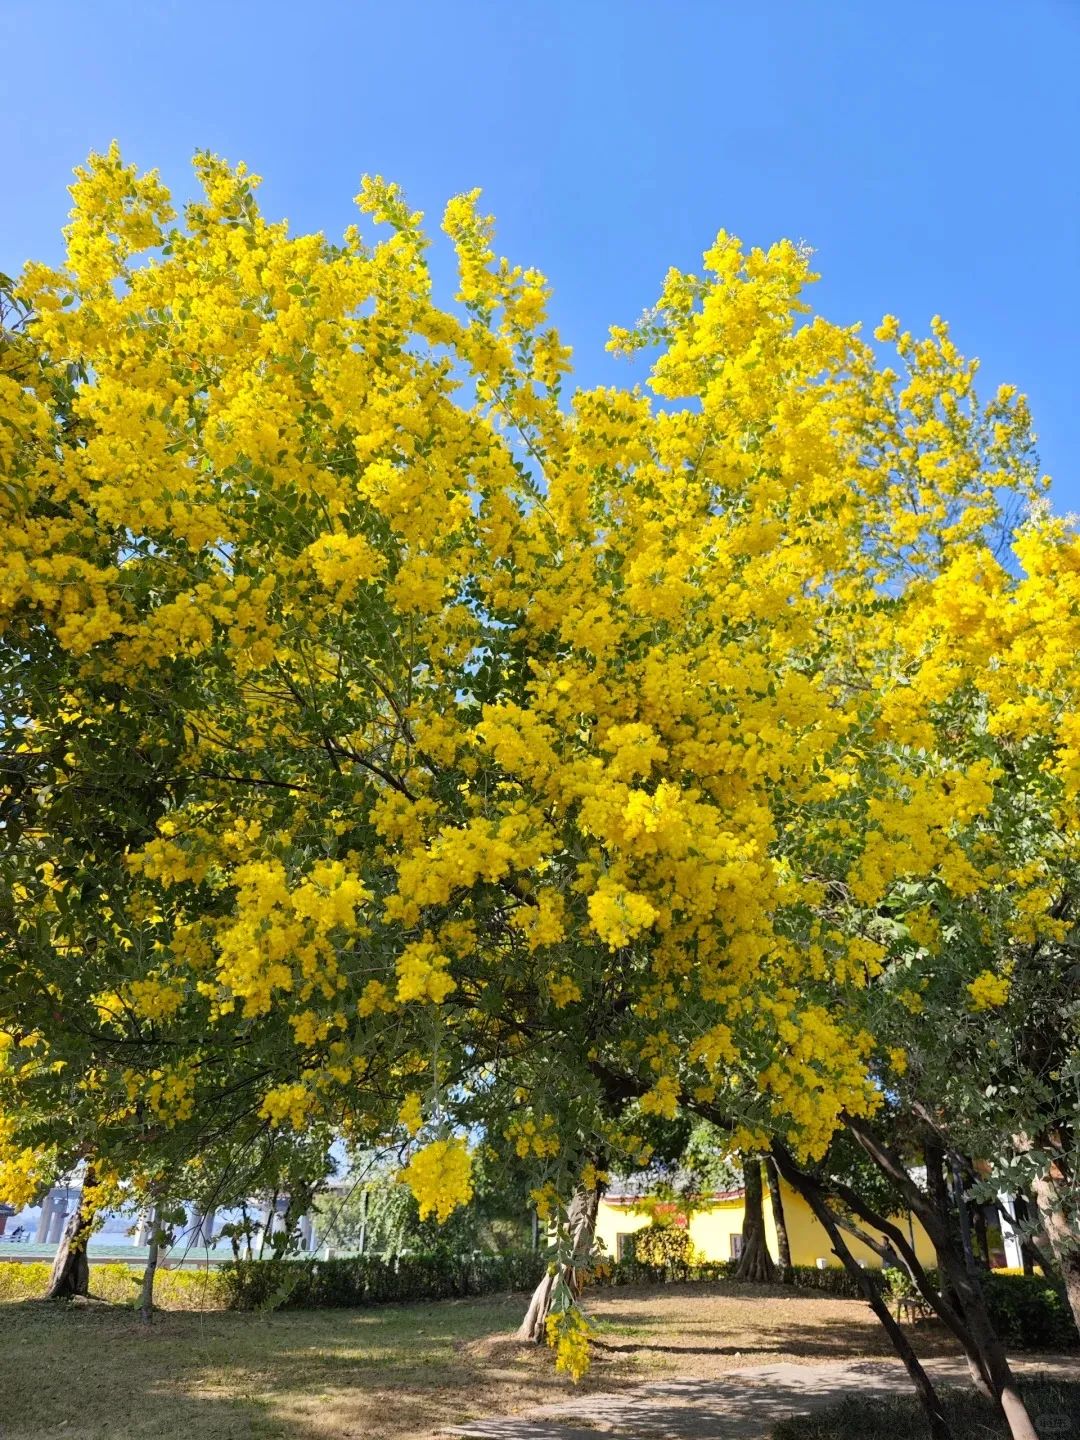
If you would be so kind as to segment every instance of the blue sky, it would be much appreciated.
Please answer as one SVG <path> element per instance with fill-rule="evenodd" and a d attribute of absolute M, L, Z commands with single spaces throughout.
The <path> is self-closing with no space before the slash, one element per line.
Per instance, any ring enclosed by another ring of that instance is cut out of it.
<path fill-rule="evenodd" d="M 435 225 L 446 197 L 479 184 L 498 219 L 501 251 L 547 272 L 556 287 L 555 317 L 575 351 L 578 378 L 589 384 L 621 374 L 602 353 L 608 323 L 630 323 L 654 297 L 668 264 L 691 268 L 720 226 L 758 244 L 785 236 L 810 242 L 823 275 L 816 303 L 838 322 L 875 321 L 890 310 L 916 331 L 941 312 L 962 349 L 983 359 L 984 389 L 1010 379 L 1031 395 L 1043 460 L 1059 507 L 1080 509 L 1080 407 L 1075 396 L 1080 309 L 1080 85 L 1080 0 L 955 0 L 887 6 L 867 0 L 735 3 L 730 0 L 500 0 L 357 0 L 353 3 L 145 0 L 141 3 L 0 0 L 0 40 L 6 59 L 0 90 L 0 125 L 6 141 L 0 269 L 16 269 L 26 257 L 56 258 L 72 166 L 114 137 L 141 167 L 157 166 L 178 194 L 187 194 L 191 151 L 209 147 L 262 173 L 264 208 L 300 229 L 342 230 L 364 170 L 396 179 Z"/>

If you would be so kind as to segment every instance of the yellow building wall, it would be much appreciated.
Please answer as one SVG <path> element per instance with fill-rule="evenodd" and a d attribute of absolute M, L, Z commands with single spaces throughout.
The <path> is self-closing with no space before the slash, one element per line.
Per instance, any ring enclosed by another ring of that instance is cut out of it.
<path fill-rule="evenodd" d="M 617 1235 L 622 1234 L 631 1234 L 647 1226 L 650 1222 L 650 1217 L 646 1214 L 621 1205 L 617 1206 L 613 1205 L 602 1198 L 598 1208 L 595 1230 L 595 1237 L 602 1245 L 605 1256 L 614 1261 L 617 1257 Z"/>
<path fill-rule="evenodd" d="M 839 1266 L 826 1233 L 803 1198 L 782 1181 L 781 1194 L 793 1265 L 815 1266 L 821 1258 L 830 1266 Z M 690 1217 L 689 1230 L 694 1246 L 704 1261 L 724 1261 L 732 1258 L 732 1235 L 741 1235 L 744 1208 L 741 1199 L 717 1202 L 707 1209 L 699 1210 Z M 631 1234 L 651 1223 L 649 1215 L 630 1206 L 601 1200 L 598 1210 L 596 1232 L 608 1257 L 617 1258 L 617 1236 Z M 912 1241 L 921 1264 L 933 1266 L 936 1260 L 932 1244 L 918 1220 L 909 1225 L 908 1217 L 891 1217 L 905 1236 Z M 854 1258 L 870 1268 L 880 1268 L 881 1261 L 877 1253 L 850 1234 L 842 1232 Z M 777 1236 L 770 1195 L 765 1191 L 764 1214 L 768 1246 L 774 1259 L 778 1256 Z"/>
<path fill-rule="evenodd" d="M 694 1213 L 690 1219 L 689 1229 L 692 1242 L 699 1255 L 706 1259 L 727 1260 L 733 1258 L 732 1247 L 732 1237 L 741 1236 L 744 1208 L 741 1200 L 719 1202 L 714 1207 Z"/>

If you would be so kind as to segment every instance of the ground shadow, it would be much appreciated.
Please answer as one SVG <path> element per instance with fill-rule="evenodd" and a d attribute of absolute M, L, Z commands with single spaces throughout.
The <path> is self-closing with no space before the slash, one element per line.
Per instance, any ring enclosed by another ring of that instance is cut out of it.
<path fill-rule="evenodd" d="M 682 1318 L 665 1314 L 666 1291 L 634 1295 L 632 1308 L 605 1316 L 593 1350 L 593 1371 L 577 1390 L 553 1372 L 550 1351 L 511 1339 L 523 1310 L 524 1296 L 348 1310 L 297 1311 L 260 1314 L 165 1312 L 148 1328 L 127 1307 L 39 1302 L 0 1303 L 0 1433 L 8 1440 L 187 1440 L 390 1440 L 408 1434 L 431 1434 L 479 1413 L 493 1415 L 573 1399 L 573 1406 L 598 1406 L 601 1419 L 617 1390 L 640 1389 L 652 1372 L 712 1374 L 720 1385 L 734 1357 L 785 1356 L 808 1363 L 858 1359 L 875 1375 L 874 1362 L 889 1355 L 886 1341 L 852 1304 L 852 1318 L 819 1313 L 800 1325 L 787 1305 L 738 1330 L 695 1320 L 691 1292 Z M 664 1410 L 686 1402 L 664 1381 L 667 1399 L 648 1400 L 643 1421 L 654 1428 L 631 1432 L 663 1440 L 685 1432 L 664 1428 Z M 764 1396 L 747 1394 L 747 1413 L 774 1419 L 787 1412 Z M 573 1440 L 574 1428 L 540 1431 L 523 1422 L 520 1430 L 500 1431 L 503 1440 L 547 1434 Z M 949 1337 L 919 1334 L 920 1350 L 946 1343 Z"/>
<path fill-rule="evenodd" d="M 470 1348 L 496 1331 L 506 1334 L 521 1319 L 523 1296 L 508 1300 L 445 1302 L 424 1306 L 245 1314 L 230 1312 L 161 1312 L 149 1328 L 127 1307 L 23 1301 L 0 1304 L 0 1432 L 5 1440 L 179 1440 L 371 1440 L 430 1433 L 479 1413 L 498 1413 L 566 1398 L 571 1387 L 553 1371 L 550 1352 L 539 1347 L 511 1346 L 493 1358 Z M 600 1360 L 586 1390 L 607 1384 L 610 1367 Z"/>
<path fill-rule="evenodd" d="M 616 1315 L 600 1315 L 600 1330 L 595 1346 L 616 1353 L 682 1353 L 703 1355 L 762 1354 L 782 1354 L 801 1359 L 816 1360 L 865 1357 L 893 1357 L 895 1353 L 882 1328 L 874 1321 L 817 1315 L 811 1326 L 789 1321 L 759 1323 L 752 1327 L 737 1323 L 687 1324 L 648 1315 L 647 1311 L 620 1312 Z M 956 1342 L 939 1322 L 929 1321 L 903 1327 L 917 1353 L 924 1355 L 951 1355 L 957 1352 Z M 647 1330 L 646 1336 L 624 1338 L 611 1332 Z M 681 1340 L 708 1342 L 702 1344 L 667 1342 L 667 1332 L 677 1333 Z"/>

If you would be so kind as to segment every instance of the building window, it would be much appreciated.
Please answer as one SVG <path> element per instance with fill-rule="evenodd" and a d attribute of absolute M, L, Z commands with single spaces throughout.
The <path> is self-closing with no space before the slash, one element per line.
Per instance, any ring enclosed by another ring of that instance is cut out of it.
<path fill-rule="evenodd" d="M 741 1232 L 730 1233 L 729 1239 L 730 1251 L 730 1258 L 737 1261 L 741 1258 L 743 1239 Z"/>
<path fill-rule="evenodd" d="M 616 1238 L 616 1261 L 633 1260 L 634 1250 L 634 1237 L 632 1233 L 617 1233 Z"/>

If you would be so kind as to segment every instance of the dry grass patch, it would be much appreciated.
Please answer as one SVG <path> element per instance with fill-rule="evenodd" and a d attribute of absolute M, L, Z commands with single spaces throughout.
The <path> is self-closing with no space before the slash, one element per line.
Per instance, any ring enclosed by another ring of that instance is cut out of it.
<path fill-rule="evenodd" d="M 784 1362 L 822 1364 L 860 1358 L 895 1358 L 884 1331 L 866 1303 L 780 1287 L 748 1287 L 719 1282 L 594 1292 L 586 1302 L 600 1329 L 596 1348 L 606 1354 L 626 1356 L 651 1378 L 664 1373 L 709 1379 L 743 1367 Z M 924 1356 L 956 1354 L 956 1346 L 938 1326 L 926 1325 L 911 1331 L 916 1349 Z"/>
<path fill-rule="evenodd" d="M 525 1296 L 511 1296 L 363 1309 L 262 1314 L 165 1312 L 148 1331 L 128 1310 L 90 1303 L 64 1307 L 36 1301 L 0 1305 L 0 1386 L 3 1440 L 188 1440 L 416 1440 L 436 1434 L 441 1426 L 482 1415 L 509 1413 L 566 1397 L 573 1387 L 554 1373 L 547 1349 L 519 1345 L 510 1338 L 524 1311 Z M 582 1388 L 602 1391 L 668 1375 L 707 1378 L 741 1366 L 787 1360 L 816 1363 L 889 1354 L 868 1307 L 856 1302 L 776 1290 L 751 1293 L 731 1285 L 703 1284 L 592 1292 L 587 1302 L 598 1328 L 593 1370 Z M 918 1341 L 926 1353 L 952 1353 L 928 1330 Z"/>

